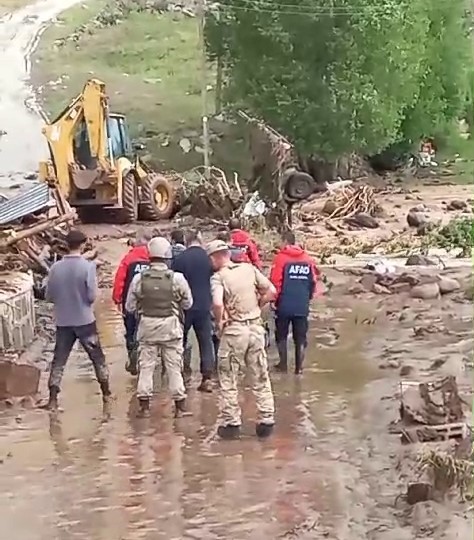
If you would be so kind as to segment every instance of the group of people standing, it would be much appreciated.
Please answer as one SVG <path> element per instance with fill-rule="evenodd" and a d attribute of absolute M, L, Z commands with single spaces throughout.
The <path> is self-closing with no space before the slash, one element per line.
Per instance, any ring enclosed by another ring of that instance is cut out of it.
<path fill-rule="evenodd" d="M 190 329 L 194 330 L 199 348 L 201 379 L 198 390 L 212 393 L 216 372 L 219 391 L 219 422 L 218 433 L 223 439 L 239 438 L 241 422 L 237 383 L 241 368 L 245 365 L 252 377 L 257 409 L 256 433 L 260 437 L 271 435 L 274 423 L 274 402 L 267 361 L 267 337 L 261 311 L 270 304 L 275 315 L 275 336 L 279 357 L 278 370 L 285 373 L 288 368 L 287 340 L 291 325 L 295 350 L 295 373 L 301 375 L 307 343 L 309 304 L 315 293 L 319 273 L 313 260 L 296 242 L 293 233 L 289 232 L 282 237 L 282 247 L 273 260 L 269 279 L 262 272 L 262 265 L 256 243 L 234 218 L 226 230 L 219 231 L 217 238 L 205 246 L 198 231 L 173 230 L 169 240 L 161 236 L 152 237 L 144 229 L 138 233 L 134 243 L 119 264 L 114 281 L 113 299 L 123 316 L 128 357 L 126 368 L 131 374 L 138 375 L 137 392 L 140 417 L 149 417 L 155 368 L 160 358 L 166 374 L 177 417 L 189 415 L 186 405 L 186 388 L 190 385 L 191 359 Z M 56 344 L 49 383 L 50 396 L 48 407 L 56 408 L 62 373 L 73 344 L 78 338 L 92 360 L 105 402 L 109 401 L 110 391 L 105 358 L 100 346 L 92 308 L 97 288 L 95 265 L 81 257 L 80 248 L 86 239 L 80 231 L 71 231 L 68 238 L 71 252 L 52 267 L 45 297 L 55 304 L 57 331 Z M 81 303 L 86 305 L 87 316 L 79 320 L 76 316 Z"/>

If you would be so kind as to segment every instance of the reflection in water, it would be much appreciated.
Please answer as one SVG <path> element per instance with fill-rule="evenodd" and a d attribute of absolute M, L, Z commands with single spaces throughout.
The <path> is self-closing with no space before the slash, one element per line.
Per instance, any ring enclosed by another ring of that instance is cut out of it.
<path fill-rule="evenodd" d="M 335 321 L 320 321 L 315 329 L 309 349 L 305 377 L 297 379 L 290 375 L 273 377 L 277 399 L 277 430 L 270 440 L 261 443 L 254 436 L 255 415 L 253 398 L 246 380 L 242 406 L 245 420 L 242 440 L 238 442 L 217 441 L 211 436 L 217 413 L 214 396 L 190 392 L 190 402 L 194 415 L 190 418 L 174 420 L 168 397 L 159 393 L 153 402 L 152 417 L 149 421 L 135 419 L 134 383 L 123 368 L 125 361 L 120 317 L 105 298 L 97 308 L 101 339 L 106 349 L 116 399 L 107 417 L 103 415 L 99 393 L 89 362 L 70 361 L 61 398 L 65 412 L 50 416 L 42 411 L 24 411 L 20 428 L 8 416 L 0 417 L 0 457 L 11 454 L 0 467 L 0 483 L 8 488 L 0 491 L 0 521 L 9 524 L 9 540 L 66 540 L 74 539 L 103 540 L 240 539 L 273 540 L 304 522 L 321 523 L 330 530 L 344 512 L 341 496 L 342 478 L 340 456 L 334 453 L 334 440 L 345 421 L 349 403 L 372 375 L 361 354 L 362 342 L 369 328 L 355 323 L 351 314 L 336 328 L 340 336 L 335 347 L 322 346 Z M 308 525 L 308 538 L 318 538 Z"/>

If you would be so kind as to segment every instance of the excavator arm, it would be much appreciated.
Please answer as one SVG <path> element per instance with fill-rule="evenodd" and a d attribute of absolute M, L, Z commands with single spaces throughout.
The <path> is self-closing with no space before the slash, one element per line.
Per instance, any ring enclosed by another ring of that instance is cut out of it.
<path fill-rule="evenodd" d="M 75 152 L 80 145 L 76 144 L 77 138 L 82 137 L 82 147 L 88 151 L 88 158 L 94 168 L 106 171 L 110 168 L 107 130 L 108 108 L 108 100 L 105 85 L 101 80 L 92 79 L 87 81 L 81 94 L 74 98 L 55 120 L 43 127 L 43 132 L 48 142 L 53 170 L 50 170 L 49 164 L 45 162 L 40 164 L 40 175 L 43 180 L 55 181 L 66 198 L 70 195 L 72 186 L 70 173 L 77 166 L 78 160 Z"/>

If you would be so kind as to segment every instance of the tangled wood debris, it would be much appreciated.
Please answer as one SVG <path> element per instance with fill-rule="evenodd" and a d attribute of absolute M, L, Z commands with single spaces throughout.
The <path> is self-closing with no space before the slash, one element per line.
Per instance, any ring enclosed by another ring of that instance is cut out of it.
<path fill-rule="evenodd" d="M 376 201 L 374 190 L 371 186 L 365 185 L 359 185 L 357 186 L 344 186 L 334 192 L 334 193 L 327 201 L 323 211 L 327 214 L 329 219 L 333 219 L 348 218 L 360 213 L 366 214 L 370 216 L 375 216 L 380 214 L 382 210 L 380 205 Z"/>
<path fill-rule="evenodd" d="M 225 220 L 234 215 L 240 215 L 248 199 L 247 188 L 241 185 L 236 174 L 233 176 L 232 180 L 228 179 L 223 171 L 216 167 L 211 167 L 206 175 L 205 169 L 201 166 L 184 173 L 181 178 L 181 193 L 182 205 L 181 214 L 196 217 L 207 217 L 217 220 Z"/>

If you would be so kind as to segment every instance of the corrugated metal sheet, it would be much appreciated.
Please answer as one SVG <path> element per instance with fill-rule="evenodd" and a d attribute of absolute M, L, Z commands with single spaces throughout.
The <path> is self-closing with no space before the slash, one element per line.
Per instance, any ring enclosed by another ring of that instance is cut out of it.
<path fill-rule="evenodd" d="M 46 207 L 47 207 L 51 200 L 49 185 L 41 183 L 21 194 L 17 195 L 5 202 L 0 202 L 0 225 L 6 224 L 21 218 Z"/>

